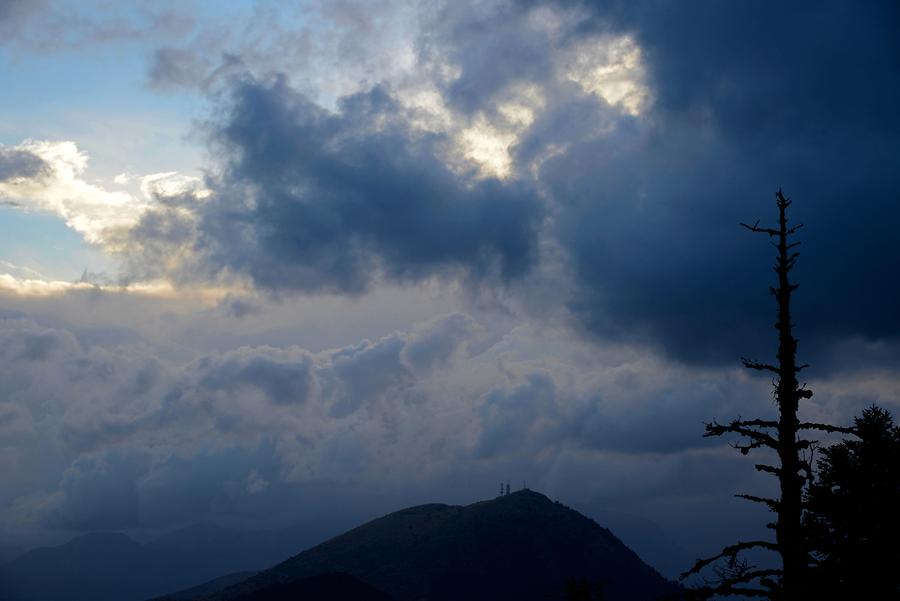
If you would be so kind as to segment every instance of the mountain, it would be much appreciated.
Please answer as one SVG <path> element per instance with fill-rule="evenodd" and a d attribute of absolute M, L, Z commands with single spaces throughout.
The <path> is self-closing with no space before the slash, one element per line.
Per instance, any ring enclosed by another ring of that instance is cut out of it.
<path fill-rule="evenodd" d="M 238 596 L 234 601 L 292 601 L 296 600 L 309 601 L 394 601 L 390 596 L 347 574 L 341 573 L 326 573 L 320 575 L 303 578 L 286 583 L 270 585 Z M 175 601 L 184 597 L 168 596 L 158 601 Z"/>
<path fill-rule="evenodd" d="M 150 601 L 186 601 L 218 592 L 228 587 L 246 580 L 257 573 L 255 572 L 237 572 L 222 576 L 187 589 L 168 594 Z"/>
<path fill-rule="evenodd" d="M 400 601 L 446 601 L 464 599 L 471 601 L 528 600 L 562 598 L 566 585 L 573 580 L 603 584 L 604 600 L 639 601 L 653 599 L 678 588 L 645 563 L 608 530 L 577 512 L 532 491 L 526 490 L 466 506 L 431 504 L 402 510 L 375 520 L 303 552 L 236 585 L 202 599 L 210 601 L 257 601 L 287 597 L 269 597 L 265 591 L 326 573 L 346 573 Z"/>
<path fill-rule="evenodd" d="M 246 572 L 245 577 L 326 538 L 313 535 L 310 530 L 297 527 L 278 531 L 239 531 L 203 523 L 178 530 L 143 545 L 120 533 L 94 533 L 78 537 L 60 546 L 40 548 L 25 553 L 0 567 L 0 601 L 138 601 L 202 583 L 229 573 Z"/>
<path fill-rule="evenodd" d="M 611 530 L 616 536 L 625 541 L 643 560 L 656 569 L 667 578 L 674 579 L 692 566 L 700 554 L 686 549 L 673 539 L 660 525 L 641 517 L 616 511 L 604 510 L 594 510 L 588 512 L 591 517 Z"/>
<path fill-rule="evenodd" d="M 153 576 L 143 568 L 146 564 L 146 556 L 141 545 L 125 535 L 116 533 L 93 533 L 76 538 L 60 546 L 35 549 L 0 567 L 0 597 L 3 601 L 68 599 L 83 601 L 94 599 L 139 599 L 144 591 L 152 588 Z"/>

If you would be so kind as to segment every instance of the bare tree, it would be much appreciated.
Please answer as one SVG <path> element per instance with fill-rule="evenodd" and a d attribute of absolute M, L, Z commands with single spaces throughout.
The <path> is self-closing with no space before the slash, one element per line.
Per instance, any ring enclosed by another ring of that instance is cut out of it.
<path fill-rule="evenodd" d="M 775 324 L 779 339 L 776 365 L 747 359 L 742 360 L 746 368 L 773 374 L 774 395 L 779 419 L 737 419 L 725 424 L 714 422 L 705 425 L 705 437 L 737 434 L 742 440 L 732 445 L 745 455 L 756 449 L 771 449 L 777 457 L 777 465 L 758 463 L 755 468 L 778 478 L 780 494 L 778 500 L 743 493 L 735 496 L 766 505 L 777 516 L 775 522 L 769 525 L 775 532 L 775 541 L 756 540 L 739 542 L 726 548 L 714 557 L 697 561 L 693 567 L 682 575 L 682 579 L 701 572 L 704 568 L 725 562 L 728 567 L 717 569 L 718 577 L 715 582 L 696 591 L 709 596 L 717 594 L 776 599 L 784 601 L 800 601 L 807 598 L 809 565 L 812 560 L 802 529 L 803 491 L 812 477 L 812 454 L 816 441 L 802 438 L 801 433 L 809 431 L 853 433 L 852 429 L 816 423 L 800 422 L 798 416 L 800 400 L 812 398 L 812 391 L 799 382 L 798 375 L 806 366 L 796 362 L 797 341 L 794 337 L 791 310 L 791 296 L 799 285 L 791 282 L 790 275 L 799 254 L 794 249 L 801 244 L 791 238 L 803 225 L 788 225 L 787 210 L 792 203 L 780 190 L 775 194 L 780 217 L 776 228 L 759 227 L 759 220 L 754 225 L 740 224 L 750 231 L 767 235 L 777 249 L 775 269 L 778 284 L 769 290 L 777 302 L 777 320 Z M 762 549 L 780 554 L 781 569 L 756 569 L 740 559 L 741 555 L 751 549 Z"/>

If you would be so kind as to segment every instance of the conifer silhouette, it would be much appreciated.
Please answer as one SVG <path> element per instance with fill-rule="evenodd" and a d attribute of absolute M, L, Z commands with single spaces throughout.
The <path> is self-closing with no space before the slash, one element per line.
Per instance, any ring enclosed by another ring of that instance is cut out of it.
<path fill-rule="evenodd" d="M 900 599 L 900 574 L 897 569 L 900 564 L 900 525 L 895 514 L 900 504 L 900 430 L 887 410 L 872 406 L 855 419 L 855 430 L 859 440 L 846 440 L 823 449 L 817 464 L 817 476 L 805 495 L 806 508 L 804 523 L 815 562 L 813 572 L 817 599 Z"/>

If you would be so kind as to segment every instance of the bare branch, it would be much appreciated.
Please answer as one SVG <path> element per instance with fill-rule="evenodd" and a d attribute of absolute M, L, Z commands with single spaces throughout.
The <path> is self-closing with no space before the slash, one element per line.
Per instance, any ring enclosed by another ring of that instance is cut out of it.
<path fill-rule="evenodd" d="M 759 219 L 757 222 L 752 226 L 741 222 L 740 225 L 751 231 L 759 233 L 765 233 L 771 236 L 777 236 L 781 233 L 779 231 L 771 228 L 759 228 Z"/>
<path fill-rule="evenodd" d="M 756 441 L 745 444 L 735 443 L 731 443 L 730 446 L 735 449 L 740 451 L 742 455 L 746 455 L 752 450 L 766 446 L 763 442 L 759 441 Z"/>
<path fill-rule="evenodd" d="M 733 496 L 740 498 L 748 500 L 754 502 L 765 504 L 769 507 L 772 512 L 777 512 L 780 505 L 778 501 L 771 499 L 756 496 L 747 494 L 736 494 Z"/>
<path fill-rule="evenodd" d="M 798 425 L 798 430 L 816 430 L 831 433 L 839 433 L 851 435 L 859 435 L 855 427 L 843 427 L 826 424 L 807 422 L 803 422 Z"/>
<path fill-rule="evenodd" d="M 780 469 L 773 466 L 768 465 L 764 464 L 756 464 L 754 468 L 758 471 L 772 474 L 776 476 L 780 475 L 781 471 Z"/>
<path fill-rule="evenodd" d="M 770 435 L 751 428 L 758 427 L 773 427 L 778 424 L 771 422 L 765 422 L 761 420 L 753 420 L 749 422 L 743 422 L 738 419 L 728 424 L 719 424 L 715 422 L 705 424 L 706 432 L 703 437 L 720 436 L 727 433 L 735 433 L 750 439 L 753 441 L 748 448 L 757 448 L 763 446 L 773 448 L 777 448 L 777 440 Z"/>
<path fill-rule="evenodd" d="M 766 370 L 777 374 L 779 372 L 778 368 L 770 364 L 763 363 L 752 360 L 746 358 L 742 358 L 741 360 L 745 368 L 761 371 Z"/>
<path fill-rule="evenodd" d="M 747 427 L 772 428 L 776 428 L 778 426 L 778 422 L 773 420 L 763 420 L 759 419 L 745 420 L 739 418 L 730 423 L 738 426 Z"/>
<path fill-rule="evenodd" d="M 717 555 L 707 559 L 698 559 L 692 568 L 680 575 L 678 579 L 683 580 L 692 575 L 698 573 L 711 564 L 723 558 L 735 558 L 740 552 L 754 548 L 762 548 L 768 550 L 777 552 L 779 548 L 777 544 L 766 541 L 748 541 L 746 542 L 739 542 L 733 545 L 726 547 Z"/>

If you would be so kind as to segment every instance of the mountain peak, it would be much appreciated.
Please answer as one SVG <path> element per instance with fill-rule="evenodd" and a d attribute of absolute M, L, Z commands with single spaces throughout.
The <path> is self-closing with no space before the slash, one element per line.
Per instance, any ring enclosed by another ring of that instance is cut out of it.
<path fill-rule="evenodd" d="M 516 491 L 512 491 L 508 494 L 504 494 L 485 502 L 520 503 L 546 504 L 547 506 L 560 505 L 543 494 L 530 489 L 525 488 Z"/>
<path fill-rule="evenodd" d="M 255 601 L 254 592 L 324 573 L 346 573 L 400 601 L 468 599 L 474 601 L 504 599 L 541 599 L 562 593 L 567 582 L 576 579 L 605 584 L 605 599 L 638 601 L 674 591 L 676 587 L 643 562 L 611 532 L 581 514 L 537 492 L 527 489 L 465 506 L 430 504 L 407 508 L 378 518 L 295 556 L 212 598 L 218 600 Z"/>

